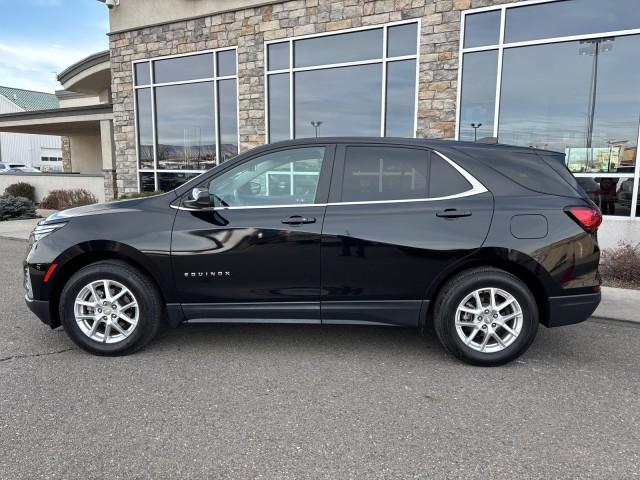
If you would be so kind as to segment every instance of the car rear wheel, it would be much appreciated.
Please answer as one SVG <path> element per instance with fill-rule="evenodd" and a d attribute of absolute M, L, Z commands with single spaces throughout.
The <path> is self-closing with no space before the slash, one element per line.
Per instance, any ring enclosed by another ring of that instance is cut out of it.
<path fill-rule="evenodd" d="M 475 365 L 490 366 L 500 365 L 513 360 L 526 351 L 536 336 L 539 320 L 537 304 L 531 292 L 523 282 L 512 274 L 499 269 L 486 267 L 466 271 L 451 279 L 443 289 L 437 299 L 434 311 L 434 328 L 439 339 L 445 348 L 461 360 Z"/>
<path fill-rule="evenodd" d="M 157 334 L 163 314 L 162 302 L 155 286 L 150 279 L 127 263 L 115 260 L 107 260 L 88 265 L 77 272 L 69 279 L 61 294 L 60 311 L 61 321 L 70 338 L 83 349 L 98 355 L 123 355 L 135 352 L 148 343 Z"/>

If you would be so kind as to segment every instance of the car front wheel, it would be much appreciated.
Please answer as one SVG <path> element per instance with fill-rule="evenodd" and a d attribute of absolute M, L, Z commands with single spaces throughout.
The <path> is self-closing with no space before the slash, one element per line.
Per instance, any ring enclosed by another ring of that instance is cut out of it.
<path fill-rule="evenodd" d="M 98 355 L 123 355 L 132 353 L 146 345 L 156 334 L 159 328 L 163 313 L 160 297 L 153 282 L 139 271 L 125 262 L 114 260 L 108 260 L 95 263 L 82 268 L 71 277 L 61 293 L 60 310 L 61 320 L 65 330 L 71 339 L 83 349 Z"/>
<path fill-rule="evenodd" d="M 445 348 L 461 360 L 475 365 L 490 366 L 500 365 L 512 361 L 526 351 L 536 336 L 539 320 L 537 304 L 531 292 L 523 282 L 512 274 L 499 269 L 486 267 L 466 271 L 451 279 L 443 289 L 437 299 L 434 311 L 434 325 L 437 336 Z"/>

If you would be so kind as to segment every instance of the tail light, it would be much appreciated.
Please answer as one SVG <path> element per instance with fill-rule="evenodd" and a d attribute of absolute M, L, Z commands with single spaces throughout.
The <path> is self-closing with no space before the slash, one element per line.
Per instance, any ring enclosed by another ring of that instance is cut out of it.
<path fill-rule="evenodd" d="M 596 232 L 602 221 L 602 215 L 599 209 L 594 206 L 575 206 L 565 208 L 565 212 L 586 231 L 591 233 Z"/>

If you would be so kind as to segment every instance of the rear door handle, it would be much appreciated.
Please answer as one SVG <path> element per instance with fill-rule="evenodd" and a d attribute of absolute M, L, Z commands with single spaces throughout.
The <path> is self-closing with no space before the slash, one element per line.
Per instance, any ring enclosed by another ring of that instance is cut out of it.
<path fill-rule="evenodd" d="M 472 212 L 468 210 L 448 209 L 447 209 L 436 212 L 436 217 L 447 218 L 454 218 L 467 217 L 472 215 Z"/>
<path fill-rule="evenodd" d="M 290 217 L 282 220 L 281 223 L 290 225 L 294 225 L 309 224 L 317 222 L 315 217 L 292 216 Z"/>

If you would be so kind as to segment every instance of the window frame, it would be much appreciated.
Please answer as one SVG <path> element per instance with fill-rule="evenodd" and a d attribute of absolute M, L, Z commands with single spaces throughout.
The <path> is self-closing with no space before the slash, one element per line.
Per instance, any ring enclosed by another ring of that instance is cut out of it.
<path fill-rule="evenodd" d="M 295 129 L 295 102 L 294 75 L 298 72 L 329 69 L 343 67 L 376 64 L 382 64 L 381 97 L 380 137 L 385 137 L 386 119 L 387 65 L 392 62 L 406 60 L 412 60 L 416 61 L 415 78 L 413 124 L 413 138 L 417 137 L 417 121 L 420 63 L 420 45 L 422 18 L 410 19 L 379 24 L 304 35 L 287 37 L 265 41 L 263 47 L 263 67 L 265 135 L 265 142 L 270 144 L 269 113 L 269 76 L 280 74 L 289 74 L 289 139 L 294 139 Z M 299 67 L 294 67 L 294 43 L 299 40 L 344 34 L 375 29 L 383 29 L 383 48 L 382 56 L 375 59 Z M 409 24 L 417 24 L 416 46 L 416 53 L 411 55 L 394 56 L 388 57 L 388 32 L 391 27 Z M 269 70 L 268 65 L 268 45 L 282 43 L 288 43 L 289 64 L 288 68 Z"/>
<path fill-rule="evenodd" d="M 212 83 L 214 91 L 214 102 L 212 106 L 215 120 L 214 124 L 216 148 L 216 166 L 225 162 L 220 161 L 221 148 L 220 141 L 220 115 L 218 98 L 219 82 L 226 80 L 235 80 L 236 86 L 236 110 L 238 155 L 241 155 L 240 132 L 239 99 L 238 64 L 237 46 L 202 50 L 187 53 L 148 57 L 131 61 L 131 79 L 133 88 L 132 94 L 134 117 L 134 132 L 136 152 L 136 178 L 138 192 L 141 188 L 140 173 L 151 173 L 154 177 L 154 188 L 158 191 L 158 174 L 163 173 L 171 173 L 200 174 L 208 170 L 202 170 L 184 169 L 180 170 L 172 169 L 158 169 L 156 107 L 156 88 L 165 86 L 184 85 L 199 83 Z M 201 55 L 212 54 L 213 72 L 213 77 L 190 80 L 167 82 L 155 82 L 154 62 L 161 60 Z M 149 89 L 151 100 L 151 115 L 153 163 L 153 168 L 140 168 L 139 157 L 140 153 L 139 136 L 137 91 L 143 89 Z M 218 52 L 235 51 L 236 71 L 235 75 L 218 76 Z M 135 70 L 135 65 L 148 62 L 149 74 L 149 84 L 136 85 Z"/>
<path fill-rule="evenodd" d="M 458 60 L 457 94 L 456 99 L 456 119 L 455 140 L 459 140 L 459 136 L 461 124 L 461 99 L 464 61 L 463 60 L 464 54 L 469 53 L 488 51 L 498 51 L 496 86 L 493 120 L 493 137 L 498 139 L 503 62 L 505 49 L 586 40 L 634 35 L 640 35 L 640 28 L 623 30 L 564 36 L 516 42 L 505 42 L 505 27 L 507 10 L 532 5 L 557 2 L 563 0 L 526 0 L 499 5 L 475 8 L 461 12 Z M 491 11 L 500 11 L 500 24 L 498 44 L 464 48 L 466 16 Z M 626 179 L 630 178 L 634 179 L 631 208 L 629 216 L 611 215 L 606 215 L 607 219 L 640 221 L 640 216 L 636 216 L 636 211 L 640 205 L 638 201 L 640 174 L 640 121 L 638 127 L 636 162 L 634 173 L 578 173 L 572 174 L 577 178 L 584 177 L 588 178 L 605 177 Z"/>

